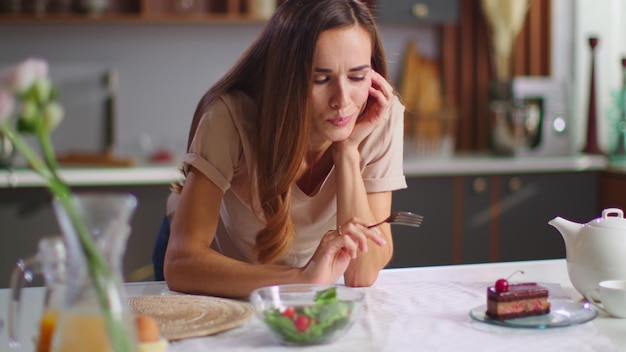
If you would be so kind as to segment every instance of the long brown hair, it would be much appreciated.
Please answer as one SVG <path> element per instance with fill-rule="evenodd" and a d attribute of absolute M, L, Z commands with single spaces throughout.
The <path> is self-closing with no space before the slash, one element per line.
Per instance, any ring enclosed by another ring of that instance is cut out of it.
<path fill-rule="evenodd" d="M 196 109 L 189 134 L 188 148 L 191 143 L 202 115 L 208 106 L 220 96 L 234 90 L 241 90 L 253 99 L 257 107 L 257 114 L 248 117 L 255 126 L 256 136 L 250 136 L 256 151 L 256 183 L 259 199 L 267 224 L 257 235 L 254 250 L 260 263 L 272 263 L 279 259 L 290 249 L 295 232 L 290 214 L 291 191 L 307 149 L 310 130 L 310 118 L 309 95 L 312 84 L 312 61 L 318 37 L 324 30 L 360 25 L 370 33 L 372 40 L 372 68 L 387 78 L 386 59 L 376 24 L 368 7 L 358 0 L 287 0 L 277 10 L 258 37 L 229 72 L 207 91 L 200 101 Z"/>

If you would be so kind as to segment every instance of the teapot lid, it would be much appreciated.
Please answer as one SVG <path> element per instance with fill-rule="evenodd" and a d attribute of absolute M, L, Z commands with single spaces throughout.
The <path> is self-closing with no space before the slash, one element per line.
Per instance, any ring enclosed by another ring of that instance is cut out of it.
<path fill-rule="evenodd" d="M 621 209 L 615 208 L 609 208 L 602 211 L 602 217 L 593 220 L 588 223 L 589 226 L 604 228 L 621 229 L 626 229 L 626 219 L 624 219 L 624 213 Z"/>

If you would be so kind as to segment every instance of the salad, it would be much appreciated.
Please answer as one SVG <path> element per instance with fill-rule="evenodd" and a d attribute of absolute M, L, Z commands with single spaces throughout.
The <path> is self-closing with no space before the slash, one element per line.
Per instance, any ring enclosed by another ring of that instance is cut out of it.
<path fill-rule="evenodd" d="M 327 289 L 317 292 L 314 299 L 314 304 L 307 306 L 288 306 L 280 309 L 276 308 L 271 309 L 266 312 L 264 317 L 270 329 L 282 336 L 285 343 L 292 344 L 311 344 L 327 342 L 331 339 L 335 333 L 345 328 L 349 324 L 353 303 L 338 301 L 335 286 Z"/>

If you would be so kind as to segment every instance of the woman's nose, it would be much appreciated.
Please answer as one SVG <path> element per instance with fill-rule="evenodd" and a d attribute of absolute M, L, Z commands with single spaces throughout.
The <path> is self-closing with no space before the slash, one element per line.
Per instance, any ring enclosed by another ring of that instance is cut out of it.
<path fill-rule="evenodd" d="M 336 83 L 333 92 L 331 96 L 330 103 L 331 108 L 336 109 L 340 109 L 347 106 L 349 99 L 348 90 L 344 83 L 340 81 Z"/>

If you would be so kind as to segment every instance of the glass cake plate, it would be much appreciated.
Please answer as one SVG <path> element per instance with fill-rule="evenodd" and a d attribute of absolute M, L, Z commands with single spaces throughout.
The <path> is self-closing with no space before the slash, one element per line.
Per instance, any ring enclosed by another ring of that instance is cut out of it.
<path fill-rule="evenodd" d="M 526 328 L 535 328 L 542 329 L 547 328 L 564 327 L 577 324 L 581 324 L 592 320 L 597 317 L 598 313 L 588 302 L 576 302 L 569 300 L 550 300 L 551 306 L 550 313 L 545 315 L 510 319 L 501 321 L 490 318 L 485 314 L 486 310 L 486 305 L 478 306 L 470 310 L 469 315 L 475 320 L 489 324 L 509 327 Z"/>

